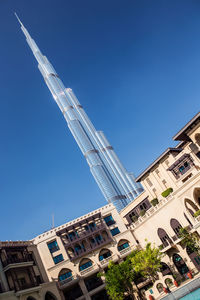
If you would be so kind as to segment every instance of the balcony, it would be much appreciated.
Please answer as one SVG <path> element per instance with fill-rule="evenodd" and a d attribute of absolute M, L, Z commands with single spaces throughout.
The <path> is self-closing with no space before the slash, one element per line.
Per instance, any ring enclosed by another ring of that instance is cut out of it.
<path fill-rule="evenodd" d="M 7 260 L 2 261 L 2 264 L 4 268 L 9 265 L 16 264 L 14 265 L 27 262 L 30 263 L 30 262 L 32 263 L 34 262 L 32 254 L 28 254 L 23 257 L 12 257 L 5 259 Z"/>
<path fill-rule="evenodd" d="M 98 233 L 100 231 L 105 230 L 107 233 L 107 229 L 106 226 L 102 223 L 98 225 L 96 225 L 96 226 L 92 228 L 88 228 L 88 230 L 84 230 L 83 232 L 78 234 L 78 235 L 73 236 L 73 238 L 69 238 L 68 240 L 63 240 L 63 241 L 66 247 L 67 246 L 68 246 L 81 241 L 82 240 L 86 238 L 88 238 L 96 233 Z M 62 235 L 61 238 L 62 239 L 63 239 Z"/>
<path fill-rule="evenodd" d="M 106 267 L 109 263 L 111 261 L 115 262 L 118 261 L 119 257 L 117 254 L 115 254 L 111 255 L 111 256 L 104 259 L 100 261 L 100 263 L 103 268 Z"/>
<path fill-rule="evenodd" d="M 84 274 L 89 273 L 94 270 L 95 266 L 94 268 L 94 265 L 93 265 L 88 268 L 81 271 L 80 272 L 81 275 L 86 275 Z"/>
<path fill-rule="evenodd" d="M 122 256 L 127 253 L 131 251 L 132 250 L 130 246 L 126 248 L 125 248 L 120 251 L 118 252 L 120 252 L 120 256 Z"/>
<path fill-rule="evenodd" d="M 69 285 L 73 283 L 73 284 L 77 282 L 78 281 L 78 277 L 75 275 L 76 276 L 72 276 L 61 281 L 58 281 L 58 287 L 62 290 L 69 286 Z"/>
<path fill-rule="evenodd" d="M 104 245 L 105 245 L 112 242 L 112 238 L 109 236 L 106 238 L 102 238 L 102 240 L 95 241 L 95 243 L 93 244 L 90 243 L 90 247 L 86 247 L 81 249 L 76 252 L 74 252 L 74 256 L 70 256 L 68 252 L 69 251 L 67 251 L 70 246 L 69 245 L 65 245 L 66 252 L 67 252 L 71 261 L 77 260 L 76 259 L 81 257 L 103 246 Z"/>
<path fill-rule="evenodd" d="M 100 261 L 101 265 L 105 265 L 105 264 L 109 263 L 109 261 L 113 260 L 113 255 L 111 255 L 111 256 Z"/>
<path fill-rule="evenodd" d="M 33 288 L 39 286 L 39 284 L 33 282 L 27 283 L 26 283 L 22 285 L 18 282 L 17 283 L 15 286 L 15 289 L 17 292 L 28 289 Z"/>

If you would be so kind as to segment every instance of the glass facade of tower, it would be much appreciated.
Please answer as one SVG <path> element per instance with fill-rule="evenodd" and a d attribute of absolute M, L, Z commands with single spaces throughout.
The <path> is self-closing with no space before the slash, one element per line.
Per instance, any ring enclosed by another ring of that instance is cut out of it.
<path fill-rule="evenodd" d="M 37 45 L 19 19 L 22 30 L 26 37 L 27 42 L 31 49 L 38 63 L 38 67 L 52 95 L 63 114 L 67 122 L 68 126 L 80 149 L 87 161 L 91 172 L 104 196 L 108 202 L 112 202 L 119 212 L 121 210 L 137 197 L 143 190 L 143 189 L 140 183 L 136 183 L 133 175 L 127 172 L 119 160 L 113 149 L 102 132 L 96 130 L 76 97 L 71 89 L 65 87 L 53 67 L 45 56 L 43 56 Z"/>

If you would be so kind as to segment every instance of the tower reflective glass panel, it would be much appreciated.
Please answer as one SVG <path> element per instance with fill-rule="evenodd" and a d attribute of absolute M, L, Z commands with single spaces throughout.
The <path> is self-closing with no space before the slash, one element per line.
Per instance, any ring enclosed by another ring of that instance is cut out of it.
<path fill-rule="evenodd" d="M 38 63 L 38 67 L 54 99 L 61 111 L 73 136 L 77 143 L 89 166 L 90 170 L 105 198 L 108 202 L 112 202 L 119 212 L 139 195 L 143 190 L 143 189 L 140 183 L 136 183 L 133 174 L 129 173 L 125 169 L 108 141 L 102 131 L 97 131 L 89 119 L 86 113 L 73 92 L 71 88 L 66 88 L 53 67 L 46 57 L 41 52 L 35 42 L 31 37 L 27 30 L 16 15 L 27 42 L 33 53 Z"/>

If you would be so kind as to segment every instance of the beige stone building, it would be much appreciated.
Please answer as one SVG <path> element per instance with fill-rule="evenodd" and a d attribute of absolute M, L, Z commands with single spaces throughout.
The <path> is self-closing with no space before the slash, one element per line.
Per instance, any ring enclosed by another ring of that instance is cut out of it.
<path fill-rule="evenodd" d="M 110 260 L 117 262 L 121 261 L 138 245 L 131 232 L 131 229 L 127 228 L 119 214 L 111 203 L 101 208 L 90 213 L 40 235 L 34 239 L 34 244 L 36 245 L 45 268 L 49 280 L 57 281 L 59 290 L 62 291 L 62 298 L 69 300 L 75 299 L 84 300 L 99 300 L 108 299 L 105 290 L 105 285 L 101 278 L 97 278 L 97 273 L 106 269 Z"/>
<path fill-rule="evenodd" d="M 200 235 L 200 216 L 195 218 L 194 213 L 200 209 L 200 112 L 192 120 L 188 123 L 174 136 L 174 140 L 178 142 L 175 147 L 169 148 L 154 161 L 136 180 L 144 185 L 145 191 L 123 210 L 119 214 L 113 205 L 109 204 L 85 215 L 41 234 L 29 242 L 6 242 L 0 244 L 0 256 L 1 260 L 0 269 L 0 299 L 19 300 L 74 300 L 100 300 L 109 299 L 106 294 L 104 281 L 97 277 L 98 272 L 106 271 L 109 261 L 112 260 L 117 263 L 123 261 L 132 250 L 138 247 L 144 247 L 147 240 L 161 247 L 161 251 L 166 254 L 163 258 L 161 271 L 157 281 L 152 288 L 149 288 L 149 282 L 144 280 L 138 284 L 138 288 L 148 297 L 150 290 L 155 299 L 163 298 L 163 287 L 169 286 L 169 280 L 173 283 L 174 279 L 172 275 L 182 279 L 187 278 L 190 269 L 195 276 L 200 270 L 200 257 L 182 245 L 179 233 L 180 227 L 186 227 L 189 231 Z M 19 253 L 15 257 L 15 250 Z"/>
<path fill-rule="evenodd" d="M 60 300 L 61 298 L 60 294 L 57 288 L 56 282 L 52 281 L 49 281 L 38 252 L 36 246 L 30 241 L 18 241 L 14 242 L 0 242 L 0 299 L 3 300 Z"/>
<path fill-rule="evenodd" d="M 186 227 L 191 232 L 195 232 L 200 235 L 200 217 L 195 218 L 194 213 L 200 209 L 200 117 L 199 113 L 175 135 L 173 139 L 179 142 L 175 148 L 169 148 L 154 161 L 136 180 L 141 182 L 145 188 L 145 192 L 141 194 L 138 198 L 122 211 L 121 214 L 125 223 L 131 230 L 136 239 L 142 247 L 146 244 L 145 239 L 153 243 L 157 246 L 161 246 L 162 250 L 166 255 L 163 259 L 163 270 L 160 279 L 158 289 L 162 291 L 161 284 L 166 286 L 165 279 L 167 275 L 174 274 L 187 277 L 188 269 L 196 273 L 200 271 L 200 259 L 196 253 L 191 253 L 190 249 L 181 246 L 179 235 L 179 231 L 181 227 Z M 154 287 L 154 295 L 159 296 L 158 291 Z M 168 188 L 169 190 L 163 194 Z"/>

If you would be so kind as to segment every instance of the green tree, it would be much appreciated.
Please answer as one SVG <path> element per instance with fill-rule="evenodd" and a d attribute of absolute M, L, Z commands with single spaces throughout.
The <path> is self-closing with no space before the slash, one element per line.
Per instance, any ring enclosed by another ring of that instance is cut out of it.
<path fill-rule="evenodd" d="M 129 258 L 128 256 L 125 261 L 119 264 L 115 264 L 115 263 L 111 261 L 108 266 L 108 269 L 106 273 L 99 273 L 98 276 L 103 276 L 105 277 L 106 289 L 108 294 L 112 300 L 123 300 L 125 296 L 126 295 L 130 296 L 130 298 L 134 299 L 134 293 L 135 289 L 133 283 L 138 277 L 138 275 L 134 270 L 132 266 L 131 261 L 133 254 L 131 254 Z"/>
<path fill-rule="evenodd" d="M 160 270 L 161 266 L 161 260 L 164 254 L 160 252 L 160 249 L 155 247 L 150 244 L 152 243 L 147 243 L 144 249 L 141 250 L 136 253 L 135 254 L 131 259 L 132 265 L 136 273 L 140 273 L 143 277 L 149 279 L 154 282 L 157 278 L 157 274 Z"/>
<path fill-rule="evenodd" d="M 193 233 L 189 233 L 187 229 L 185 228 L 181 228 L 179 232 L 179 237 L 182 238 L 181 244 L 185 246 L 186 247 L 188 247 L 191 252 L 196 252 L 199 256 L 200 254 L 200 249 L 199 236 L 197 234 Z"/>

